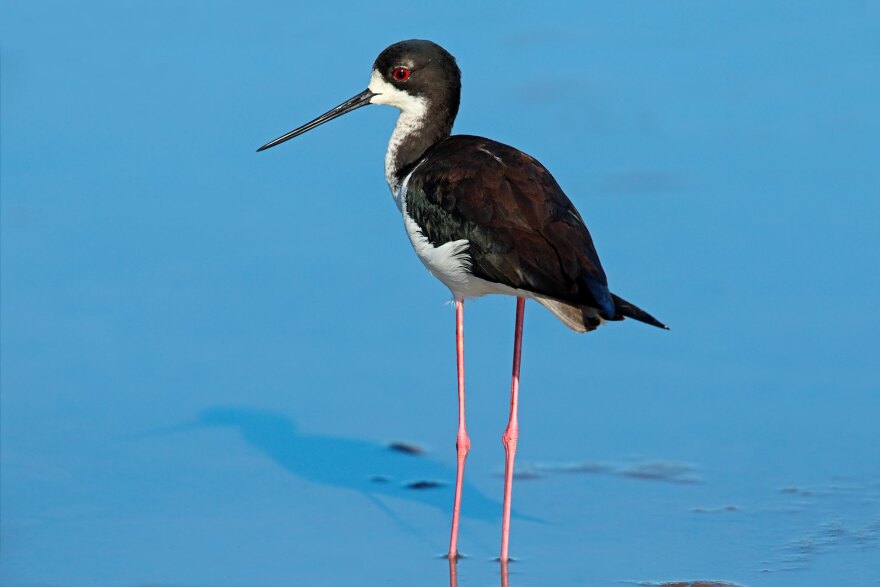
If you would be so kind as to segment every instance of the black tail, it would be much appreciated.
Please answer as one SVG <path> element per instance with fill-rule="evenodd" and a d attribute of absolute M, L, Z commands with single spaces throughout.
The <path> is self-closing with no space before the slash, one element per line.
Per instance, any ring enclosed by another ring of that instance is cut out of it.
<path fill-rule="evenodd" d="M 660 322 L 652 316 L 638 307 L 614 294 L 611 294 L 616 310 L 616 314 L 613 320 L 621 320 L 625 318 L 631 318 L 636 320 L 662 329 L 669 330 L 668 326 Z"/>

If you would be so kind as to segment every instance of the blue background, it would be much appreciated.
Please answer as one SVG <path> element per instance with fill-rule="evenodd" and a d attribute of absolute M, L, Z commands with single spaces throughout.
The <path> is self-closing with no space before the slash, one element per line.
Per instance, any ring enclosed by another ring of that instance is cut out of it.
<path fill-rule="evenodd" d="M 726 580 L 749 585 L 865 585 L 880 582 L 880 353 L 880 233 L 880 5 L 876 2 L 596 2 L 550 5 L 398 2 L 362 3 L 103 2 L 4 2 L 0 6 L 2 86 L 2 469 L 0 581 L 5 585 L 129 585 L 448 584 L 447 566 L 434 557 L 446 548 L 451 498 L 449 486 L 415 491 L 406 482 L 452 480 L 456 418 L 453 323 L 448 291 L 427 273 L 413 254 L 384 181 L 383 158 L 396 111 L 374 105 L 263 154 L 253 149 L 364 89 L 377 52 L 401 38 L 431 38 L 455 54 L 464 73 L 463 104 L 455 131 L 488 136 L 530 152 L 551 169 L 589 224 L 613 289 L 673 326 L 669 333 L 628 321 L 579 337 L 534 303 L 526 311 L 519 445 L 511 585 L 610 585 L 617 581 Z M 458 576 L 461 585 L 496 585 L 503 448 L 515 303 L 511 298 L 486 298 L 466 305 L 469 424 L 472 439 Z M 395 439 L 423 446 L 423 457 L 386 448 Z"/>

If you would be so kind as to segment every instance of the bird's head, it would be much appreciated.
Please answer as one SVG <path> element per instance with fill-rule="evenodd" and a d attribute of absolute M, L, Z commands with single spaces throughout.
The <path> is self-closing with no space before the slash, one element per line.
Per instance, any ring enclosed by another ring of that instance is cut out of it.
<path fill-rule="evenodd" d="M 374 62 L 370 82 L 367 89 L 322 115 L 294 130 L 260 147 L 259 152 L 291 139 L 344 114 L 370 104 L 383 104 L 396 107 L 404 114 L 418 118 L 424 117 L 434 108 L 442 109 L 437 115 L 451 124 L 458 111 L 461 86 L 461 74 L 454 57 L 439 45 L 428 40 L 409 40 L 396 43 L 383 50 Z"/>
<path fill-rule="evenodd" d="M 374 94 L 369 101 L 374 104 L 386 104 L 396 107 L 405 113 L 417 114 L 427 111 L 428 105 L 438 104 L 447 105 L 454 109 L 453 116 L 458 110 L 461 85 L 461 74 L 454 57 L 439 45 L 428 40 L 409 40 L 396 43 L 385 49 L 374 62 L 371 79 L 368 90 Z"/>

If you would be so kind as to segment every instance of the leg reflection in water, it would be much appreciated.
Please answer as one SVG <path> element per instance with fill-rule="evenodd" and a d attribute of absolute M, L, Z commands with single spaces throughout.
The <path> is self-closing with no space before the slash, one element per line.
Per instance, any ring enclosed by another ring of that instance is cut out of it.
<path fill-rule="evenodd" d="M 449 559 L 449 581 L 450 587 L 458 587 L 457 571 L 458 557 Z M 508 568 L 508 560 L 500 560 L 500 567 L 501 587 L 509 587 Z"/>

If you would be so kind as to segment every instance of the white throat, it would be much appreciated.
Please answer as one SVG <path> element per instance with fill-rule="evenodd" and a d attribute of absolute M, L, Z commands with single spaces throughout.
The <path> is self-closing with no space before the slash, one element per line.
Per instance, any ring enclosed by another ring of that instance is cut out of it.
<path fill-rule="evenodd" d="M 370 102 L 374 104 L 385 104 L 398 108 L 400 113 L 386 151 L 385 164 L 386 179 L 393 196 L 397 199 L 400 188 L 400 183 L 395 176 L 395 172 L 398 168 L 397 159 L 399 149 L 409 136 L 420 131 L 424 125 L 427 108 L 427 102 L 424 98 L 411 95 L 400 90 L 383 79 L 379 72 L 374 70 L 368 88 L 375 93 Z"/>

